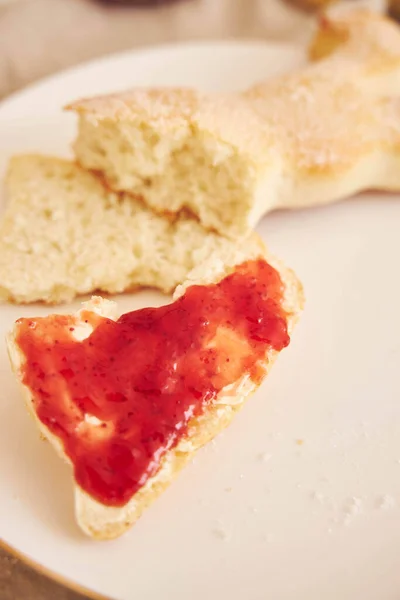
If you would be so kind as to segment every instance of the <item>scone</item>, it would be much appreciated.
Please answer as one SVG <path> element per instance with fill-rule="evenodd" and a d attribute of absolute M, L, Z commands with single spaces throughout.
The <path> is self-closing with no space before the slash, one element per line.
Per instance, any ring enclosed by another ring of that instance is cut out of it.
<path fill-rule="evenodd" d="M 76 314 L 18 320 L 8 338 L 8 349 L 13 369 L 22 386 L 25 401 L 41 432 L 73 469 L 76 519 L 83 531 L 95 539 L 109 539 L 121 535 L 138 519 L 144 509 L 164 490 L 197 450 L 228 424 L 247 398 L 261 384 L 277 355 L 289 342 L 289 337 L 303 304 L 302 288 L 294 274 L 269 255 L 256 238 L 246 248 L 212 256 L 195 269 L 177 290 L 174 303 L 158 308 L 148 308 L 116 317 L 117 308 L 115 303 L 95 297 Z"/>
<path fill-rule="evenodd" d="M 322 18 L 319 31 L 311 44 L 311 57 L 319 61 L 236 94 L 205 94 L 189 89 L 139 89 L 113 95 L 79 100 L 68 107 L 79 115 L 79 132 L 74 146 L 76 157 L 81 165 L 102 175 L 112 189 L 124 191 L 141 198 L 156 211 L 176 213 L 184 208 L 194 213 L 206 227 L 236 238 L 248 232 L 266 212 L 278 208 L 296 208 L 328 203 L 369 188 L 400 190 L 400 115 L 398 97 L 400 93 L 400 31 L 397 25 L 388 19 L 361 9 Z"/>
<path fill-rule="evenodd" d="M 78 295 L 99 291 L 116 293 L 144 286 L 156 287 L 168 293 L 187 277 L 189 272 L 215 251 L 230 247 L 232 242 L 205 230 L 196 220 L 183 215 L 170 219 L 156 215 L 139 201 L 108 191 L 95 176 L 70 161 L 35 155 L 15 157 L 11 161 L 6 180 L 8 202 L 5 214 L 0 223 L 0 300 L 24 303 L 39 301 L 50 303 L 67 301 Z"/>

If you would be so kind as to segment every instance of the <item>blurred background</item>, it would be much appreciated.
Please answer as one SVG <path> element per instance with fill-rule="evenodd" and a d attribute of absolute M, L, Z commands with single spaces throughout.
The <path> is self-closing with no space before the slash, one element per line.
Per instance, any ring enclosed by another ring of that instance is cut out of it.
<path fill-rule="evenodd" d="M 159 43 L 187 40 L 233 38 L 253 38 L 290 41 L 301 43 L 307 39 L 314 20 L 315 10 L 335 0 L 64 0 L 0 0 L 0 99 L 35 80 L 67 67 L 92 58 L 127 49 Z M 381 10 L 385 9 L 385 0 L 339 0 L 349 5 L 362 2 Z"/>

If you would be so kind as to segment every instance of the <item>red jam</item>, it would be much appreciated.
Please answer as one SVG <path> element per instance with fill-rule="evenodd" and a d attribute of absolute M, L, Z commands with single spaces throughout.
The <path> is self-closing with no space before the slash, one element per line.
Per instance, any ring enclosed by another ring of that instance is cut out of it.
<path fill-rule="evenodd" d="M 171 304 L 158 308 L 147 308 L 122 315 L 116 322 L 86 310 L 82 317 L 95 327 L 84 341 L 75 341 L 73 333 L 77 317 L 56 315 L 44 318 L 18 320 L 17 342 L 26 359 L 23 369 L 23 383 L 32 390 L 37 416 L 49 430 L 61 440 L 66 453 L 72 462 L 76 481 L 90 495 L 104 504 L 112 506 L 123 506 L 144 483 L 158 471 L 165 452 L 176 445 L 186 433 L 190 419 L 212 403 L 222 388 L 235 382 L 246 372 L 258 383 L 264 376 L 263 362 L 269 349 L 280 350 L 289 344 L 286 316 L 282 308 L 282 283 L 278 273 L 263 260 L 245 262 L 217 284 L 190 287 L 183 296 Z"/>

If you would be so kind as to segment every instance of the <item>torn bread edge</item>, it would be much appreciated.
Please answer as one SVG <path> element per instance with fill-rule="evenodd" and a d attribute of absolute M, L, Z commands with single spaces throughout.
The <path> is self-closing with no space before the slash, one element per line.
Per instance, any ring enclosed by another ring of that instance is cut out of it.
<path fill-rule="evenodd" d="M 90 496 L 74 482 L 75 514 L 78 525 L 87 535 L 97 540 L 108 540 L 120 536 L 134 524 L 147 506 L 151 504 L 175 478 L 183 467 L 192 459 L 195 452 L 212 439 L 227 426 L 246 400 L 259 386 L 251 380 L 247 372 L 238 381 L 224 388 L 215 401 L 199 416 L 194 418 L 189 422 L 187 434 L 179 441 L 175 447 L 167 451 L 161 462 L 158 472 L 143 485 L 123 507 L 111 507 L 101 503 Z M 290 334 L 304 305 L 303 287 L 294 273 L 269 254 L 258 237 L 254 236 L 257 240 L 248 254 L 240 250 L 232 250 L 231 255 L 222 261 L 219 257 L 211 257 L 204 263 L 193 270 L 186 281 L 175 290 L 174 299 L 182 295 L 190 285 L 204 285 L 216 283 L 234 271 L 235 267 L 247 260 L 263 258 L 279 272 L 284 288 L 282 305 L 287 314 L 288 328 Z M 56 436 L 40 421 L 35 412 L 33 396 L 30 389 L 22 383 L 22 370 L 24 363 L 24 358 L 16 342 L 16 334 L 17 324 L 7 336 L 8 351 L 13 371 L 22 387 L 23 396 L 27 407 L 37 424 L 42 435 L 49 440 L 61 458 L 71 464 L 64 451 L 61 440 Z M 90 310 L 101 316 L 115 320 L 119 317 L 116 303 L 99 297 L 94 297 L 83 305 L 83 310 Z M 268 373 L 279 352 L 272 350 L 268 350 L 264 363 Z M 76 315 L 78 324 L 81 310 Z M 90 335 L 90 330 L 86 330 L 85 337 Z"/>

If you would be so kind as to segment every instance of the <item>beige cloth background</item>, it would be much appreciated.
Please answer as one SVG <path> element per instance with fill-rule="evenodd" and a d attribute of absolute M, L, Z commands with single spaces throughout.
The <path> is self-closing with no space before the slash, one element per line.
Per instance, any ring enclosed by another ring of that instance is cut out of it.
<path fill-rule="evenodd" d="M 0 99 L 33 81 L 61 69 L 95 57 L 130 48 L 165 42 L 195 39 L 256 38 L 275 40 L 289 40 L 300 43 L 307 39 L 313 24 L 313 17 L 296 11 L 282 0 L 177 0 L 152 9 L 124 7 L 93 0 L 0 0 Z M 80 596 L 46 579 L 0 549 L 0 600 L 78 600 Z M 379 8 L 385 0 L 365 0 Z"/>
<path fill-rule="evenodd" d="M 9 0 L 0 5 L 0 98 L 30 82 L 53 72 L 93 57 L 138 46 L 187 39 L 235 37 L 255 37 L 275 39 L 304 39 L 310 19 L 302 14 L 294 11 L 280 0 L 178 0 L 162 4 L 155 8 L 135 8 L 91 0 Z"/>

